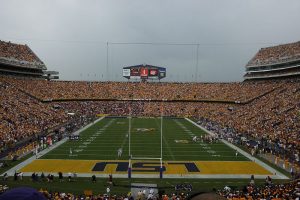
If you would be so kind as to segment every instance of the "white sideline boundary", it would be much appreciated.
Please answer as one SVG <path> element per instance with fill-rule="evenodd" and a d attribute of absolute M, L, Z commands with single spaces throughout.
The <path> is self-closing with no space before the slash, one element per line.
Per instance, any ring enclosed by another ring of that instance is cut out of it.
<path fill-rule="evenodd" d="M 217 179 L 248 179 L 250 178 L 249 174 L 190 174 L 164 174 L 163 178 L 189 178 L 210 179 L 212 178 Z M 271 178 L 276 179 L 290 179 L 278 171 L 269 166 L 241 149 L 230 143 L 224 140 L 221 141 L 227 145 L 231 148 L 236 149 L 240 153 L 249 159 L 258 164 L 272 173 Z M 19 170 L 33 161 L 36 160 L 36 156 L 34 154 L 33 156 L 12 168 L 2 174 L 0 175 L 3 176 L 6 172 L 9 176 L 13 176 L 15 172 Z M 68 140 L 68 138 L 64 138 L 49 148 L 45 149 L 39 153 L 38 158 L 64 143 Z M 77 177 L 92 177 L 93 174 L 98 178 L 107 178 L 109 174 L 87 173 L 77 173 Z M 133 178 L 159 178 L 159 175 L 155 174 L 138 174 L 134 173 L 130 176 Z M 101 120 L 106 117 L 102 117 L 74 132 L 73 134 L 78 134 Z M 199 125 L 193 121 L 187 118 L 184 118 L 189 122 L 211 135 L 216 135 L 210 131 Z M 116 178 L 128 178 L 128 174 L 112 174 Z M 265 179 L 267 175 L 255 175 L 255 178 L 260 179 Z M 24 173 L 24 176 L 31 176 L 32 172 Z M 43 171 L 45 175 L 51 173 Z M 63 174 L 65 178 L 68 174 Z M 41 172 L 35 172 L 40 175 Z"/>
<path fill-rule="evenodd" d="M 65 138 L 64 138 L 58 142 L 54 144 L 48 148 L 47 148 L 43 150 L 38 153 L 38 156 L 34 155 L 10 169 L 5 172 L 2 174 L 0 175 L 3 176 L 6 172 L 8 175 L 9 176 L 13 176 L 15 172 L 17 172 L 22 168 L 29 164 L 33 161 L 48 153 L 50 151 L 56 148 L 61 145 L 67 141 L 68 141 L 68 137 L 67 137 Z M 105 117 L 102 117 L 98 119 L 83 127 L 73 133 L 74 135 L 78 135 L 83 131 L 90 127 L 96 123 L 102 120 Z M 32 175 L 28 173 L 24 173 L 25 176 L 30 176 Z"/>
<path fill-rule="evenodd" d="M 233 149 L 237 150 L 238 152 L 254 162 L 255 162 L 262 167 L 269 171 L 274 175 L 270 176 L 274 179 L 289 179 L 289 178 L 277 170 L 271 167 L 265 163 L 253 156 L 236 146 L 223 139 L 221 141 L 228 146 Z M 188 121 L 194 125 L 198 127 L 209 134 L 215 136 L 216 134 L 212 132 L 201 126 L 195 122 L 187 118 L 184 118 Z M 257 177 L 258 177 L 258 175 L 254 176 Z"/>

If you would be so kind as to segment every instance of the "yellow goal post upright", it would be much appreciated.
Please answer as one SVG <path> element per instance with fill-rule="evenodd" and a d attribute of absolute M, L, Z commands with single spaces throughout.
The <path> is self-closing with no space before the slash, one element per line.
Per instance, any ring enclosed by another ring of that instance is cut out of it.
<path fill-rule="evenodd" d="M 129 153 L 128 178 L 131 178 L 132 176 L 132 161 L 135 160 L 155 160 L 155 161 L 159 160 L 160 167 L 159 170 L 159 178 L 163 179 L 163 173 L 164 169 L 163 164 L 163 127 L 163 116 L 162 105 L 161 108 L 161 115 L 160 137 L 160 157 L 134 157 L 131 152 L 131 118 L 132 120 L 131 111 L 131 107 L 129 107 L 129 114 L 128 118 L 129 122 L 128 131 L 129 138 L 128 136 L 129 142 Z"/>

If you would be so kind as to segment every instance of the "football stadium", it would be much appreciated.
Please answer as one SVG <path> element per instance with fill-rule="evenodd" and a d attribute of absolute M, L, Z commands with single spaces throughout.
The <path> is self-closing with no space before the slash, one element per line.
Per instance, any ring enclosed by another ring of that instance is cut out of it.
<path fill-rule="evenodd" d="M 191 75 L 193 80 L 176 81 L 176 76 L 172 77 L 172 67 L 166 64 L 138 63 L 124 64 L 115 68 L 121 76 L 109 77 L 109 66 L 120 61 L 116 52 L 120 45 L 128 51 L 134 46 L 169 48 L 196 47 L 197 56 L 193 58 L 198 68 L 201 59 L 199 49 L 205 48 L 206 44 L 190 43 L 106 43 L 106 64 L 103 68 L 102 76 L 107 75 L 104 79 L 68 80 L 61 79 L 62 73 L 47 66 L 32 46 L 22 42 L 0 38 L 0 156 L 0 199 L 162 199 L 166 200 L 171 199 L 299 199 L 300 195 L 300 73 L 300 41 L 295 41 L 283 44 L 267 45 L 261 44 L 254 54 L 248 55 L 251 59 L 244 61 L 242 81 L 216 82 L 205 82 L 198 80 L 200 72 L 197 67 L 195 74 Z"/>

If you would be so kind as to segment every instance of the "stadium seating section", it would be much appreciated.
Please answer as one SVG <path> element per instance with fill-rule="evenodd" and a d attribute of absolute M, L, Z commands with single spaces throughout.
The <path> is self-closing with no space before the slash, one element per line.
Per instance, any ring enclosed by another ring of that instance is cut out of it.
<path fill-rule="evenodd" d="M 295 160 L 299 154 L 299 132 L 300 128 L 299 115 L 300 83 L 298 79 L 275 81 L 236 83 L 212 83 L 208 84 L 202 83 L 133 83 L 111 82 L 93 82 L 51 81 L 28 79 L 21 79 L 12 77 L 2 76 L 0 80 L 1 99 L 1 149 L 11 143 L 29 136 L 33 136 L 70 120 L 71 116 L 65 113 L 76 113 L 81 116 L 94 116 L 101 113 L 121 116 L 128 115 L 132 106 L 131 113 L 136 116 L 160 116 L 162 111 L 167 116 L 191 116 L 195 118 L 215 123 L 220 127 L 234 129 L 236 134 L 254 138 L 263 138 L 268 141 L 268 146 L 273 146 L 277 144 Z M 45 100 L 62 100 L 54 102 L 43 103 L 36 99 Z M 175 101 L 151 101 L 148 99 L 157 100 L 177 100 Z M 76 101 L 84 99 L 89 101 Z M 128 101 L 132 98 L 136 101 Z M 61 101 L 63 100 L 74 100 L 72 101 Z"/>
<path fill-rule="evenodd" d="M 9 42 L 5 42 L 0 40 L 0 58 L 10 59 L 13 61 L 23 61 L 30 63 L 42 63 L 42 62 L 33 52 L 27 45 L 16 44 Z"/>
<path fill-rule="evenodd" d="M 66 100 L 91 99 L 97 100 L 98 99 L 116 99 L 120 100 L 125 99 L 145 99 L 160 100 L 164 99 L 169 100 L 199 100 L 232 101 L 240 101 L 242 102 L 247 101 L 273 89 L 278 86 L 273 84 L 265 83 L 191 83 L 141 83 L 119 82 L 107 82 L 63 81 L 53 81 L 49 82 L 45 80 L 27 80 L 13 79 L 13 78 L 8 81 L 14 85 L 42 100 L 53 100 L 62 99 Z M 249 91 L 253 91 L 250 94 Z"/>
<path fill-rule="evenodd" d="M 223 138 L 239 138 L 244 137 L 259 141 L 259 150 L 273 153 L 299 166 L 300 141 L 299 137 L 300 123 L 300 78 L 288 79 L 243 82 L 237 83 L 163 83 L 111 82 L 65 81 L 48 81 L 39 79 L 0 75 L 0 152 L 4 152 L 23 141 L 30 141 L 24 145 L 28 149 L 33 149 L 35 139 L 40 135 L 71 126 L 77 128 L 91 120 L 98 114 L 105 114 L 121 116 L 131 115 L 136 116 L 158 116 L 162 114 L 166 116 L 192 117 L 200 124 L 208 129 L 216 132 Z M 296 181 L 285 185 L 269 185 L 264 188 L 256 188 L 250 185 L 243 191 L 218 191 L 219 194 L 230 199 L 239 199 L 265 197 L 279 198 L 294 197 L 292 191 L 299 190 L 299 182 Z M 300 42 L 283 45 L 275 47 L 261 49 L 246 66 L 252 66 L 269 64 L 299 59 L 300 55 Z M 0 41 L 0 58 L 34 63 L 42 63 L 27 45 L 21 45 Z M 62 194 L 44 192 L 48 195 L 57 196 Z"/>
<path fill-rule="evenodd" d="M 295 199 L 300 196 L 299 195 L 300 180 L 293 181 L 285 184 L 272 184 L 272 182 L 268 181 L 266 177 L 266 182 L 265 186 L 259 187 L 256 186 L 252 184 L 245 186 L 243 190 L 231 190 L 231 188 L 226 188 L 226 187 L 222 190 L 217 192 L 219 193 L 218 194 L 227 198 L 227 199 L 236 200 L 257 199 L 269 199 L 273 200 L 290 199 Z"/>
<path fill-rule="evenodd" d="M 300 41 L 298 42 L 289 44 L 285 44 L 277 46 L 271 47 L 263 48 L 248 62 L 247 66 L 265 65 L 270 64 L 275 64 L 281 62 L 286 62 L 292 60 L 299 59 L 300 57 Z"/>

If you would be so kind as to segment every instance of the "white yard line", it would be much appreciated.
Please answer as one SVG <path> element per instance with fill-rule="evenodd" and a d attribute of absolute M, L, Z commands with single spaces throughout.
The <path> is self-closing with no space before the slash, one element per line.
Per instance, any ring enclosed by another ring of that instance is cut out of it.
<path fill-rule="evenodd" d="M 175 159 L 175 157 L 170 148 L 168 143 L 163 134 L 162 135 L 163 140 L 166 145 L 167 148 L 166 148 L 174 161 Z M 159 128 L 160 128 L 160 124 L 157 122 L 157 118 L 156 117 L 155 121 L 158 127 Z"/>
<path fill-rule="evenodd" d="M 289 178 L 277 170 L 271 167 L 265 163 L 251 155 L 238 147 L 228 142 L 227 141 L 222 139 L 221 141 L 225 144 L 231 148 L 236 150 L 241 154 L 248 158 L 250 160 L 257 163 L 257 164 L 261 166 L 273 174 L 276 178 L 281 179 L 289 179 Z M 187 118 L 184 118 L 188 121 L 201 129 L 211 135 L 215 135 L 214 133 L 197 124 L 197 123 Z"/>
<path fill-rule="evenodd" d="M 123 148 L 126 143 L 127 140 L 129 144 L 129 134 L 127 131 L 126 133 L 123 140 L 120 148 L 121 148 L 124 153 L 124 149 Z M 120 158 L 124 155 L 121 155 L 121 157 L 116 156 L 115 160 L 117 160 L 122 159 Z M 133 123 L 133 117 L 131 120 L 131 123 Z M 128 135 L 128 137 L 125 136 Z M 117 144 L 119 144 L 118 142 Z"/>
<path fill-rule="evenodd" d="M 0 176 L 3 176 L 6 172 L 9 176 L 13 176 L 16 171 L 20 171 L 19 170 L 27 165 L 38 158 L 46 154 L 50 151 L 56 148 L 61 145 L 67 141 L 68 141 L 68 138 L 65 138 L 60 141 L 56 143 L 50 147 L 45 149 L 38 153 L 38 156 L 34 155 L 26 160 L 17 165 L 5 172 Z M 73 133 L 73 134 L 78 135 L 83 131 L 90 127 L 104 118 L 105 117 L 102 117 L 82 128 Z"/>
<path fill-rule="evenodd" d="M 216 178 L 216 179 L 220 178 L 224 179 L 226 178 L 231 179 L 231 178 L 235 179 L 238 178 L 245 179 L 249 179 L 250 175 L 248 174 L 164 174 L 163 177 L 166 178 L 204 178 Z M 237 151 L 251 160 L 255 162 L 269 171 L 274 174 L 269 177 L 275 179 L 289 179 L 286 176 L 257 159 L 246 152 L 235 146 L 231 144 L 226 141 L 222 140 L 222 142 L 232 148 L 237 150 Z M 23 162 L 7 171 L 8 175 L 12 176 L 16 170 L 17 171 L 37 158 L 33 155 L 32 157 Z M 159 173 L 155 174 L 139 174 L 133 173 L 131 178 L 159 178 Z M 98 177 L 107 178 L 108 174 L 100 174 L 96 172 L 94 173 L 84 173 L 78 174 L 78 177 L 90 177 L 95 174 L 97 178 Z M 65 138 L 48 149 L 43 150 L 39 155 L 43 155 L 51 150 L 62 144 L 69 139 Z M 209 134 L 215 134 L 211 132 L 200 126 L 194 122 L 186 118 L 186 120 L 190 122 L 195 125 Z M 103 117 L 75 132 L 79 133 L 92 125 L 97 122 L 103 119 Z M 128 178 L 128 174 L 114 174 L 114 177 L 119 178 Z M 255 175 L 255 178 L 260 179 L 264 179 L 267 175 Z M 169 151 L 170 151 L 168 144 L 164 141 L 166 144 L 164 148 Z M 24 176 L 31 176 L 32 172 L 30 173 L 24 173 Z M 48 174 L 50 172 L 44 172 L 44 174 Z M 227 162 L 226 160 L 222 162 Z M 139 143 L 142 144 L 144 143 Z M 36 172 L 39 173 L 41 172 Z"/>

